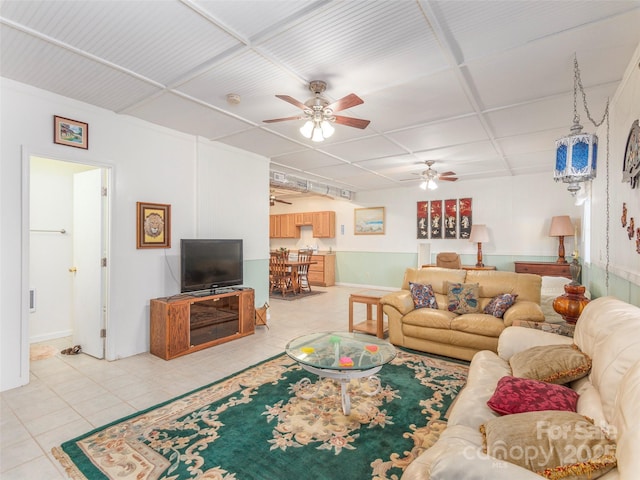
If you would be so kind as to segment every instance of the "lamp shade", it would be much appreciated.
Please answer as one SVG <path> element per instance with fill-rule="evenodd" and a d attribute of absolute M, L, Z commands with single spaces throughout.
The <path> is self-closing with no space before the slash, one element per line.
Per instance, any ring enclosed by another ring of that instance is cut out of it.
<path fill-rule="evenodd" d="M 556 182 L 560 181 L 570 184 L 568 188 L 573 196 L 580 189 L 579 182 L 585 182 L 591 180 L 596 177 L 597 147 L 598 139 L 596 135 L 584 133 L 572 133 L 571 135 L 562 138 L 556 141 L 556 161 L 554 173 L 554 178 Z"/>
<path fill-rule="evenodd" d="M 562 216 L 556 216 L 552 217 L 551 224 L 549 232 L 549 236 L 555 237 L 564 236 L 574 236 L 574 227 L 569 216 L 567 215 Z"/>
<path fill-rule="evenodd" d="M 489 236 L 488 231 L 486 225 L 480 224 L 474 224 L 471 228 L 469 239 L 470 242 L 479 243 L 485 243 L 489 241 Z"/>

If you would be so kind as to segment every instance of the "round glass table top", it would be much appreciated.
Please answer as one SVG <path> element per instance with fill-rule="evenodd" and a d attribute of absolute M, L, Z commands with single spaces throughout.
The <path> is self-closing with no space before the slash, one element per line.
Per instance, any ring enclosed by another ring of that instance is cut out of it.
<path fill-rule="evenodd" d="M 344 332 L 322 332 L 305 335 L 291 340 L 287 345 L 285 350 L 288 355 L 299 363 L 320 369 L 335 370 L 368 370 L 386 364 L 396 356 L 396 348 L 386 340 L 369 335 Z"/>

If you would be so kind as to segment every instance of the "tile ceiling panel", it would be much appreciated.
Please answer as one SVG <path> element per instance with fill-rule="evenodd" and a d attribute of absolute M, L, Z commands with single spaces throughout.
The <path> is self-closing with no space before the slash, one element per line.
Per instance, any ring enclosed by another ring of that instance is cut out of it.
<path fill-rule="evenodd" d="M 491 141 L 479 141 L 450 146 L 442 148 L 431 149 L 423 152 L 416 152 L 414 156 L 421 161 L 434 160 L 441 162 L 445 162 L 453 168 L 457 165 L 478 162 L 488 159 L 496 158 L 498 153 Z"/>
<path fill-rule="evenodd" d="M 306 151 L 291 153 L 292 154 L 281 155 L 273 159 L 277 163 L 286 165 L 293 169 L 311 171 L 321 167 L 331 166 L 343 163 L 339 160 L 320 151 L 306 150 Z"/>
<path fill-rule="evenodd" d="M 284 153 L 297 152 L 302 149 L 299 144 L 282 137 L 271 134 L 259 128 L 253 128 L 249 130 L 220 138 L 216 137 L 216 140 L 235 147 L 262 155 L 273 158 Z"/>
<path fill-rule="evenodd" d="M 288 0 L 265 1 L 253 0 L 229 0 L 225 1 L 219 0 L 193 0 L 194 4 L 198 6 L 220 21 L 229 28 L 246 39 L 255 39 L 264 35 L 269 35 L 272 30 L 305 13 L 321 7 L 327 2 L 323 0 L 298 0 L 294 1 Z"/>
<path fill-rule="evenodd" d="M 230 57 L 207 71 L 178 87 L 176 89 L 217 107 L 225 109 L 259 123 L 266 119 L 286 117 L 303 113 L 294 106 L 275 97 L 275 94 L 289 94 L 293 91 L 298 89 L 305 95 L 299 100 L 304 101 L 310 96 L 310 92 L 305 87 L 301 89 L 301 82 L 267 59 L 250 50 L 246 50 Z M 226 98 L 227 93 L 239 94 L 242 100 L 236 105 L 229 105 Z"/>
<path fill-rule="evenodd" d="M 507 137 L 528 132 L 536 132 L 556 128 L 564 128 L 567 135 L 573 122 L 573 93 L 567 93 L 563 95 L 546 98 L 542 100 L 488 112 L 485 116 L 497 138 Z M 596 121 L 600 122 L 604 113 L 606 105 L 606 97 L 611 98 L 614 93 L 614 84 L 608 84 L 586 90 L 589 110 Z M 578 113 L 585 131 L 593 128 L 587 128 L 592 125 L 585 112 L 582 102 L 582 98 L 579 93 Z M 590 98 L 599 99 L 591 102 Z"/>
<path fill-rule="evenodd" d="M 497 142 L 505 154 L 510 160 L 517 155 L 528 152 L 536 153 L 544 151 L 550 151 L 555 152 L 555 141 L 563 136 L 567 135 L 570 132 L 565 128 L 556 128 L 539 132 L 513 136 L 497 140 Z"/>
<path fill-rule="evenodd" d="M 344 182 L 351 183 L 352 178 L 363 175 L 366 171 L 354 165 L 343 163 L 322 167 L 321 172 L 322 176 L 335 180 L 340 180 Z M 318 173 L 313 167 L 305 170 L 312 174 Z"/>
<path fill-rule="evenodd" d="M 408 80 L 401 85 L 395 85 L 366 95 L 363 99 L 365 103 L 358 108 L 357 113 L 364 118 L 373 118 L 374 122 L 371 127 L 379 131 L 386 131 L 471 113 L 473 110 L 456 76 L 452 70 L 445 70 L 430 75 Z"/>
<path fill-rule="evenodd" d="M 323 145 L 322 149 L 327 152 L 338 156 L 350 162 L 356 162 L 362 160 L 370 159 L 371 155 L 364 152 L 376 151 L 379 157 L 386 157 L 394 155 L 401 155 L 407 153 L 406 150 L 382 136 L 374 136 L 347 142 L 331 145 Z"/>
<path fill-rule="evenodd" d="M 136 78 L 84 57 L 73 54 L 67 50 L 42 41 L 24 33 L 5 26 L 0 26 L 0 42 L 2 46 L 2 53 L 0 57 L 0 69 L 2 76 L 48 90 L 52 92 L 117 112 L 142 99 L 157 93 L 159 89 Z"/>
<path fill-rule="evenodd" d="M 0 73 L 7 78 L 194 135 L 198 135 L 268 157 L 279 169 L 288 168 L 299 176 L 344 181 L 339 175 L 349 175 L 350 190 L 415 186 L 415 181 L 398 181 L 424 169 L 423 160 L 436 160 L 436 170 L 454 170 L 461 180 L 543 172 L 556 138 L 568 132 L 572 118 L 573 54 L 577 53 L 591 111 L 599 120 L 607 98 L 612 98 L 629 65 L 640 61 L 633 57 L 640 42 L 640 1 L 434 0 L 393 1 L 337 0 L 174 0 L 142 1 L 98 0 L 86 1 L 54 0 L 40 1 L 0 0 Z M 327 81 L 326 99 L 333 101 L 355 92 L 365 103 L 339 113 L 372 121 L 365 130 L 337 125 L 333 137 L 317 144 L 299 135 L 301 120 L 264 124 L 265 119 L 300 116 L 301 109 L 274 96 L 281 93 L 303 102 L 309 99 L 308 82 L 317 79 Z M 240 105 L 226 102 L 228 92 L 241 95 Z M 588 129 L 586 115 L 580 111 L 583 125 Z"/>
<path fill-rule="evenodd" d="M 211 139 L 250 129 L 251 125 L 208 108 L 192 101 L 167 92 L 156 97 L 129 110 L 127 113 L 176 130 L 201 136 Z M 171 115 L 162 116 L 158 113 L 168 111 L 175 112 Z"/>
<path fill-rule="evenodd" d="M 165 1 L 147 2 L 124 1 L 114 2 L 97 1 L 85 2 L 66 2 L 36 1 L 32 2 L 10 2 L 2 11 L 3 15 L 59 41 L 121 66 L 163 84 L 167 84 L 215 56 L 237 45 L 238 41 L 181 3 Z M 16 3 L 27 3 L 26 7 L 17 8 Z M 60 8 L 61 4 L 72 8 Z"/>
<path fill-rule="evenodd" d="M 475 62 L 469 65 L 469 71 L 483 106 L 488 109 L 566 92 L 573 92 L 573 56 L 577 53 L 584 88 L 603 83 L 619 82 L 631 55 L 640 41 L 640 12 L 603 22 L 597 26 L 586 27 L 579 31 L 564 32 L 518 49 L 510 51 L 499 57 L 485 59 L 481 62 Z M 588 46 L 585 39 L 591 36 L 601 39 L 596 46 Z M 603 64 L 611 65 L 611 69 L 602 69 Z M 629 28 L 637 32 L 633 35 L 629 35 Z"/>
<path fill-rule="evenodd" d="M 465 62 L 494 55 L 497 53 L 516 48 L 546 37 L 578 27 L 637 8 L 637 1 L 633 0 L 622 1 L 594 0 L 580 2 L 527 0 L 513 1 L 509 0 L 489 1 L 466 0 L 462 1 L 441 0 L 434 2 L 436 11 L 461 50 Z"/>
<path fill-rule="evenodd" d="M 476 115 L 468 117 L 444 122 L 439 122 L 420 127 L 395 132 L 388 134 L 388 137 L 412 151 L 417 151 L 440 148 L 461 143 L 468 143 L 486 140 L 488 137 Z"/>
<path fill-rule="evenodd" d="M 310 80 L 317 78 L 326 80 L 329 85 L 327 93 L 331 98 L 336 99 L 352 92 L 347 85 L 353 86 L 353 93 L 360 95 L 394 84 L 403 83 L 408 79 L 422 76 L 445 68 L 446 64 L 433 35 L 417 4 L 413 2 L 375 2 L 356 0 L 348 2 L 336 2 L 306 21 L 294 24 L 287 30 L 265 42 L 261 47 L 280 61 Z M 375 58 L 375 69 L 371 62 Z"/>

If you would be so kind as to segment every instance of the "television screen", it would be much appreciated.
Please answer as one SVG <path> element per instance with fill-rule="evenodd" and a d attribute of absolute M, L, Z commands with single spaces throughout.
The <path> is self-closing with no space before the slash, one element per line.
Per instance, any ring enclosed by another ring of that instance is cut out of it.
<path fill-rule="evenodd" d="M 241 239 L 181 239 L 181 292 L 190 292 L 239 285 L 243 284 L 243 244 Z"/>

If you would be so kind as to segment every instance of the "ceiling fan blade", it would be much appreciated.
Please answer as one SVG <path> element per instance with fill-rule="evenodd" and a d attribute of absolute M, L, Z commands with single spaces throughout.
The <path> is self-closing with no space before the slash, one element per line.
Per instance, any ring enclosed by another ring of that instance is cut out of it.
<path fill-rule="evenodd" d="M 456 177 L 439 177 L 438 180 L 445 181 L 456 181 L 459 179 Z"/>
<path fill-rule="evenodd" d="M 293 120 L 297 120 L 305 118 L 304 116 L 293 116 L 291 117 L 279 118 L 275 119 L 263 120 L 263 123 L 272 123 L 286 121 Z"/>
<path fill-rule="evenodd" d="M 335 112 L 347 109 L 364 103 L 362 99 L 355 94 L 352 93 L 334 102 L 326 107 L 326 108 L 330 109 Z"/>
<path fill-rule="evenodd" d="M 335 123 L 361 129 L 365 129 L 369 125 L 370 121 L 351 117 L 339 116 L 335 116 Z"/>
<path fill-rule="evenodd" d="M 455 176 L 456 174 L 455 172 L 449 171 L 448 172 L 444 172 L 439 175 L 443 176 Z"/>
<path fill-rule="evenodd" d="M 276 95 L 276 97 L 281 99 L 303 110 L 305 110 L 309 108 L 303 103 L 297 100 L 290 96 L 286 95 Z"/>
<path fill-rule="evenodd" d="M 287 201 L 281 200 L 276 198 L 276 199 L 273 200 L 276 202 L 283 203 L 285 204 L 292 205 L 292 203 Z"/>

